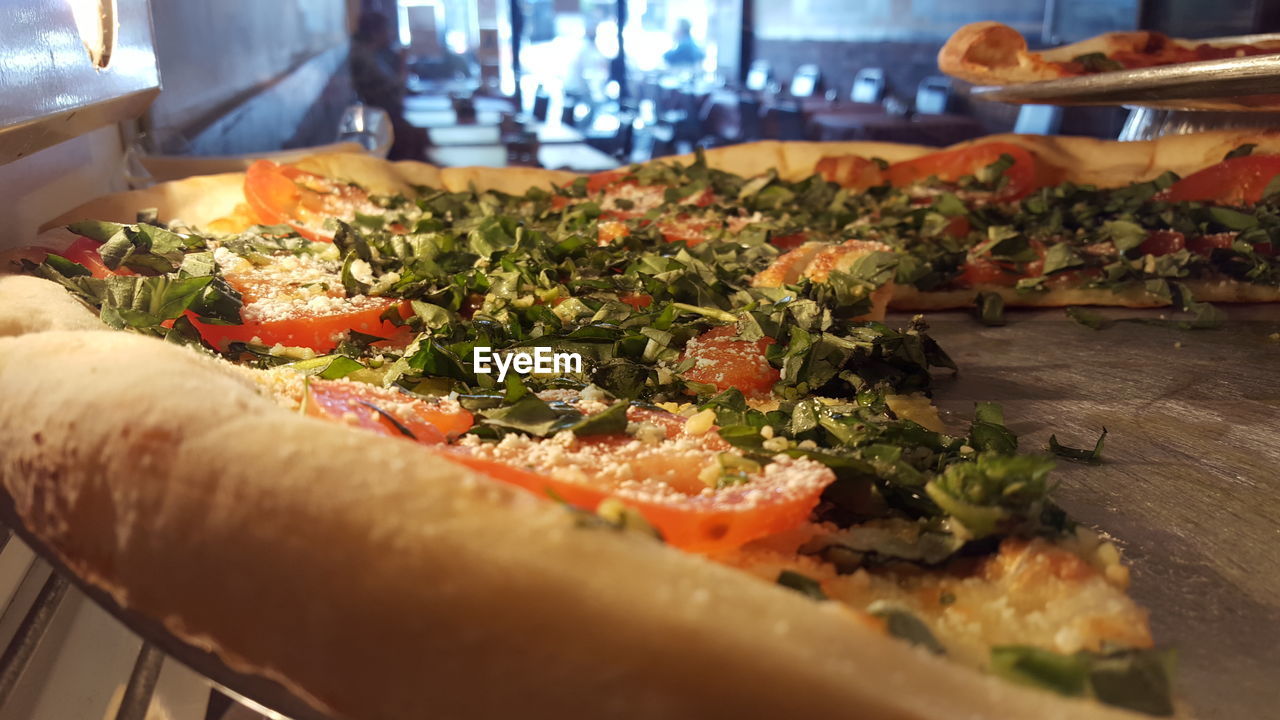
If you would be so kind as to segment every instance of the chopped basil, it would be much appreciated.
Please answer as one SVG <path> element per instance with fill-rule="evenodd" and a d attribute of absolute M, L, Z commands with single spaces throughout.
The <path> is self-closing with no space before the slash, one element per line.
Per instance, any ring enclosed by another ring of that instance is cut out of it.
<path fill-rule="evenodd" d="M 329 380 L 340 379 L 366 367 L 357 361 L 342 355 L 327 355 L 291 363 L 290 367 L 307 376 L 314 376 Z"/>
<path fill-rule="evenodd" d="M 885 601 L 877 601 L 868 606 L 867 612 L 884 620 L 887 631 L 891 635 L 923 648 L 936 655 L 946 655 L 945 647 L 940 643 L 926 624 L 910 611 L 893 605 Z"/>
<path fill-rule="evenodd" d="M 412 431 L 393 415 L 374 404 L 366 401 L 361 400 L 357 403 L 374 411 L 381 417 L 391 423 L 396 430 L 406 437 L 412 440 L 418 440 Z"/>
<path fill-rule="evenodd" d="M 1236 147 L 1227 153 L 1223 158 L 1225 160 L 1240 157 L 1245 157 L 1251 155 L 1258 145 L 1255 143 L 1247 143 Z"/>
<path fill-rule="evenodd" d="M 1081 652 L 1067 655 L 1029 646 L 997 646 L 991 650 L 990 665 L 992 673 L 1014 681 L 1047 689 L 1063 695 L 1092 697 L 1104 703 L 1157 716 L 1173 716 L 1172 681 L 1174 657 L 1171 651 L 1149 650 L 1125 650 L 1106 653 Z"/>
<path fill-rule="evenodd" d="M 627 427 L 627 410 L 630 404 L 625 401 L 617 401 L 604 410 L 585 417 L 568 428 L 576 435 L 581 436 L 619 434 L 625 431 Z"/>
<path fill-rule="evenodd" d="M 1017 437 L 1005 427 L 1002 408 L 999 404 L 990 402 L 980 402 L 976 404 L 975 417 L 970 429 L 970 440 L 973 447 L 980 451 L 994 451 L 1009 454 L 1016 452 L 1018 445 Z"/>
<path fill-rule="evenodd" d="M 1083 66 L 1086 72 L 1105 72 L 1123 70 L 1124 66 L 1119 62 L 1109 58 L 1104 52 L 1094 52 L 1080 55 L 1073 58 L 1072 62 L 1078 63 Z"/>
<path fill-rule="evenodd" d="M 819 582 L 802 574 L 788 570 L 782 570 L 778 576 L 775 583 L 801 593 L 815 600 L 824 601 L 828 599 Z"/>
<path fill-rule="evenodd" d="M 1157 281 L 1147 289 L 1158 295 L 1162 295 L 1185 315 L 1164 319 L 1146 317 L 1110 318 L 1095 311 L 1080 307 L 1069 307 L 1065 309 L 1066 315 L 1080 324 L 1095 330 L 1107 329 L 1119 323 L 1136 323 L 1188 330 L 1221 328 L 1226 319 L 1226 313 L 1210 303 L 1195 301 L 1189 289 L 1180 282 Z"/>
<path fill-rule="evenodd" d="M 999 293 L 991 292 L 979 292 L 975 298 L 976 316 L 983 325 L 992 326 L 1002 326 L 1006 324 L 1004 313 L 1004 299 Z"/>
<path fill-rule="evenodd" d="M 1102 461 L 1102 454 L 1103 444 L 1108 432 L 1104 427 L 1102 432 L 1095 442 L 1094 447 L 1090 450 L 1073 448 L 1059 444 L 1055 435 L 1050 435 L 1048 447 L 1050 452 L 1060 457 L 1096 465 Z"/>
<path fill-rule="evenodd" d="M 1004 455 L 984 453 L 971 462 L 953 463 L 939 476 L 929 481 L 925 488 L 926 494 L 946 513 L 962 526 L 969 537 L 976 539 L 1012 530 L 1018 526 L 1038 522 L 1048 488 L 1046 477 L 1054 465 L 1051 459 L 1029 455 Z"/>
<path fill-rule="evenodd" d="M 1093 310 L 1087 308 L 1075 306 L 1071 306 L 1066 308 L 1064 312 L 1070 318 L 1080 324 L 1095 330 L 1099 330 L 1106 329 L 1114 325 L 1115 321 Z"/>

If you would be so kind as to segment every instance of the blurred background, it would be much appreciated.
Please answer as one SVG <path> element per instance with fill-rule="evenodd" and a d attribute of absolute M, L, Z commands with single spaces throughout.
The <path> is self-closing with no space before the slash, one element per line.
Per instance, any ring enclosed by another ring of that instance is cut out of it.
<path fill-rule="evenodd" d="M 1019 126 L 1018 107 L 969 100 L 966 86 L 939 75 L 935 56 L 948 35 L 969 21 L 998 20 L 1022 31 L 1033 48 L 1066 43 L 1113 30 L 1156 29 L 1176 36 L 1203 37 L 1277 30 L 1278 3 L 1266 0 L 793 0 L 307 0 L 191 2 L 151 0 L 156 52 L 163 89 L 139 126 L 144 151 L 163 154 L 229 155 L 332 143 L 344 110 L 357 101 L 386 109 L 396 134 L 391 157 L 422 159 L 442 165 L 533 165 L 589 171 L 705 147 L 759 139 L 874 140 L 942 145 Z M 1116 137 L 1125 118 L 1120 107 L 1024 115 L 1021 131 Z"/>
<path fill-rule="evenodd" d="M 1067 108 L 1007 105 L 971 99 L 968 86 L 940 75 L 935 56 L 947 37 L 967 22 L 996 19 L 1021 31 L 1033 49 L 1066 43 L 1114 30 L 1153 29 L 1184 38 L 1280 31 L 1280 0 L 626 0 L 75 0 L 11 0 L 0 4 L 0 26 L 8 29 L 0 56 L 0 175 L 0 225 L 28 238 L 41 223 L 90 196 L 183 176 L 243 168 L 246 157 L 355 142 L 342 147 L 448 166 L 533 166 L 591 172 L 706 147 L 763 139 L 888 141 L 941 146 L 997 132 L 1057 133 L 1116 138 L 1129 112 L 1121 107 Z M 82 46 L 100 34 L 120 47 L 91 67 Z M 80 21 L 101 11 L 115 16 L 87 33 Z"/>

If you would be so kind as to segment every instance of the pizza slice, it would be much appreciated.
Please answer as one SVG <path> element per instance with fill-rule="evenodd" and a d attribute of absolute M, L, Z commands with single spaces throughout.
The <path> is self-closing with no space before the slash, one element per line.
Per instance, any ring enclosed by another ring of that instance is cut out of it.
<path fill-rule="evenodd" d="M 870 717 L 1124 717 L 1126 713 L 1001 681 L 975 671 L 1157 715 L 1173 712 L 1166 653 L 1155 649 L 1144 611 L 1124 594 L 1129 577 L 1114 543 L 1074 524 L 1048 499 L 1050 460 L 1020 452 L 997 404 L 981 403 L 968 424 L 943 426 L 928 399 L 931 370 L 952 365 L 918 320 L 899 330 L 880 323 L 888 296 L 918 285 L 922 265 L 953 282 L 981 244 L 1035 236 L 1016 219 L 1033 199 L 1084 175 L 1059 157 L 1093 145 L 1028 147 L 999 139 L 946 154 L 857 146 L 827 162 L 805 147 L 756 146 L 727 171 L 717 156 L 584 179 L 522 173 L 522 189 L 512 177 L 319 158 L 289 169 L 268 165 L 217 181 L 221 207 L 172 205 L 182 186 L 129 196 L 56 252 L 26 258 L 34 278 L 0 278 L 0 298 L 22 293 L 43 315 L 0 324 L 26 334 L 0 341 L 0 392 L 28 412 L 0 414 L 0 476 L 29 530 L 81 575 L 178 633 L 334 712 L 390 718 L 432 712 L 495 716 L 519 706 L 550 717 L 583 710 L 616 715 L 862 711 Z M 1183 215 L 1208 223 L 1219 204 L 1155 198 L 1149 182 L 1157 146 L 1125 147 L 1139 169 L 1085 202 L 1073 194 L 1062 205 L 1121 212 L 1164 202 L 1134 224 Z M 1269 182 L 1224 199 L 1265 227 Z M 158 198 L 169 203 L 161 217 L 128 218 Z M 1247 234 L 1228 254 L 1266 257 Z M 52 332 L 53 328 L 107 326 L 126 332 Z M 261 591 L 217 580 L 234 574 Z M 1167 256 L 1144 249 L 1124 262 Z"/>
<path fill-rule="evenodd" d="M 1237 42 L 1229 38 L 1207 42 L 1172 38 L 1156 31 L 1139 31 L 1107 33 L 1076 43 L 1041 51 L 1030 51 L 1024 37 L 1017 30 L 997 22 L 979 22 L 966 25 L 956 31 L 939 52 L 938 64 L 943 73 L 974 83 L 986 85 L 1004 85 L 1041 81 L 1098 73 L 1204 61 L 1280 53 L 1280 41 Z"/>

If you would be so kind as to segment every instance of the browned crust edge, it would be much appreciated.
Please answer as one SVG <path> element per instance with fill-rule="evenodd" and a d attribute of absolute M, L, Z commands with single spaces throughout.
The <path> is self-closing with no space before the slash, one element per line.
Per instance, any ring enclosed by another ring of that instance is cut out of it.
<path fill-rule="evenodd" d="M 1147 31 L 1114 32 L 1101 34 L 1078 42 L 1042 51 L 1030 52 L 1023 35 L 1013 28 L 998 22 L 984 21 L 964 25 L 952 35 L 939 51 L 938 64 L 941 71 L 947 75 L 978 84 L 991 85 L 1006 85 L 1057 79 L 1064 76 L 1052 63 L 1067 62 L 1081 55 L 1096 53 L 1108 54 L 1119 50 L 1134 51 L 1147 45 L 1153 34 Z M 1170 43 L 1184 47 L 1195 47 L 1204 41 L 1171 38 Z M 1264 44 L 1280 50 L 1280 42 Z M 1231 43 L 1227 38 L 1221 45 Z"/>
<path fill-rule="evenodd" d="M 216 649 L 232 664 L 311 691 L 314 701 L 349 715 L 388 719 L 422 714 L 428 706 L 439 715 L 564 717 L 588 706 L 601 718 L 844 713 L 857 706 L 865 717 L 1122 718 L 1129 713 L 1027 690 L 936 659 L 865 628 L 850 615 L 692 556 L 635 538 L 575 528 L 563 510 L 460 469 L 409 443 L 374 437 L 287 413 L 250 390 L 233 370 L 155 340 L 111 332 L 85 332 L 97 319 L 73 301 L 47 318 L 5 326 L 18 306 L 0 301 L 0 326 L 21 337 L 0 339 L 0 395 L 21 412 L 0 413 L 0 478 L 30 528 L 77 572 L 110 592 L 125 606 L 159 618 L 186 640 Z M 90 202 L 59 221 L 95 216 L 128 221 L 123 213 L 150 206 L 195 222 L 239 189 L 240 174 L 191 179 Z M 913 156 L 926 148 L 857 144 L 825 145 L 762 143 L 710 155 L 712 163 L 750 174 L 774 167 L 794 177 L 820 151 Z M 1257 134 L 1221 134 L 1126 146 L 1126 180 L 1156 172 L 1160 158 L 1185 163 Z M 506 189 L 516 177 L 481 169 L 452 173 L 413 163 L 382 178 L 394 184 L 438 177 L 445 186 Z M 1084 161 L 1109 146 L 1097 140 L 1010 138 Z M 0 296 L 63 291 L 38 279 L 0 278 Z M 904 293 L 902 303 L 920 302 L 922 310 L 969 305 L 966 298 Z M 564 181 L 564 174 L 530 171 L 519 182 L 537 184 Z M 1205 299 L 1231 300 L 1234 290 L 1199 289 Z M 359 182 L 361 169 L 337 161 L 337 169 Z M 1044 295 L 1075 304 L 1088 298 Z M 217 397 L 219 402 L 195 404 L 192 397 Z"/>
<path fill-rule="evenodd" d="M 368 435 L 286 411 L 255 392 L 233 367 L 149 338 L 107 331 L 47 332 L 0 340 L 0 396 L 23 411 L 0 414 L 0 478 L 31 533 L 56 551 L 67 565 L 132 609 L 163 620 L 181 638 L 216 650 L 234 667 L 279 679 L 341 715 L 376 720 L 411 717 L 576 717 L 842 717 L 855 707 L 864 718 L 1127 718 L 1128 713 L 1017 686 L 940 659 L 872 630 L 836 604 L 816 604 L 796 593 L 633 534 L 581 527 L 560 507 L 470 472 L 411 442 Z"/>

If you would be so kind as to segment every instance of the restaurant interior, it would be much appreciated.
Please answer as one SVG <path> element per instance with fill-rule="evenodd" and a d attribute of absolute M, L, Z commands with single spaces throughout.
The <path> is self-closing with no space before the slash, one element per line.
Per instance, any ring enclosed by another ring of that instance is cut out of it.
<path fill-rule="evenodd" d="M 974 99 L 969 85 L 940 74 L 935 58 L 946 37 L 967 22 L 995 19 L 1021 31 L 1033 49 L 1072 42 L 1104 32 L 1142 28 L 1191 37 L 1245 34 L 1277 27 L 1275 4 L 1256 0 L 1079 0 L 985 0 L 975 3 L 917 0 L 763 2 L 744 0 L 289 0 L 265 6 L 244 0 L 194 5 L 170 0 L 151 2 L 163 91 L 141 123 L 132 149 L 157 179 L 163 179 L 166 156 L 232 156 L 355 141 L 379 154 L 449 166 L 532 166 L 590 172 L 704 148 L 765 139 L 826 141 L 865 140 L 944 146 L 990 133 L 1010 132 L 1118 137 L 1130 112 L 1122 107 L 1020 106 Z M 217 37 L 219 47 L 213 64 L 190 62 L 201 37 Z"/>

